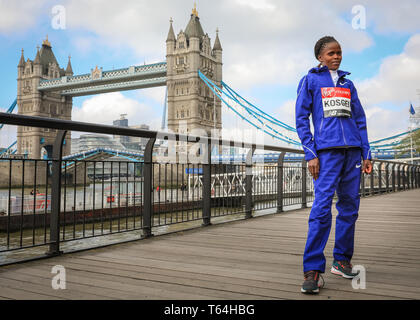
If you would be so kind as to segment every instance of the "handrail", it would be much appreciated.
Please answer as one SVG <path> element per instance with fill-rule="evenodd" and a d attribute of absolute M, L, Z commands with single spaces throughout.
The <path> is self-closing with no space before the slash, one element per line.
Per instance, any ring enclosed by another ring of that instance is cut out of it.
<path fill-rule="evenodd" d="M 169 141 L 171 136 L 178 140 L 189 142 L 207 141 L 215 145 L 215 144 L 244 148 L 253 148 L 261 150 L 268 150 L 282 152 L 287 152 L 300 154 L 304 154 L 303 150 L 269 145 L 256 144 L 247 142 L 219 139 L 217 138 L 183 134 L 170 132 L 135 129 L 110 125 L 97 124 L 50 118 L 30 116 L 15 114 L 11 114 L 0 112 L 0 123 L 12 125 L 21 125 L 35 127 L 48 128 L 61 130 L 85 132 L 119 135 L 148 138 L 154 138 L 161 139 L 168 136 Z"/>

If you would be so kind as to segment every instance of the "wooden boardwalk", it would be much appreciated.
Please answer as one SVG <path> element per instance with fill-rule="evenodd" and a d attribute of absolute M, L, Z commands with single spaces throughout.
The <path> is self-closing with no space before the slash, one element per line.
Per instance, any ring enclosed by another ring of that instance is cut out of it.
<path fill-rule="evenodd" d="M 0 298 L 5 299 L 185 299 L 235 300 L 240 299 L 266 300 L 283 299 L 420 299 L 420 190 L 412 190 L 362 199 L 356 230 L 355 254 L 352 263 L 366 268 L 366 289 L 352 289 L 352 281 L 331 274 L 328 269 L 331 264 L 334 235 L 334 222 L 326 249 L 327 269 L 324 275 L 325 286 L 319 295 L 309 296 L 300 293 L 302 278 L 302 255 L 306 239 L 307 221 L 310 209 L 300 210 L 211 226 L 98 249 L 64 255 L 59 257 L 0 267 Z M 50 271 L 54 265 L 63 265 L 66 271 L 66 290 L 52 290 L 51 281 L 54 275 Z M 333 217 L 338 213 L 333 206 Z"/>

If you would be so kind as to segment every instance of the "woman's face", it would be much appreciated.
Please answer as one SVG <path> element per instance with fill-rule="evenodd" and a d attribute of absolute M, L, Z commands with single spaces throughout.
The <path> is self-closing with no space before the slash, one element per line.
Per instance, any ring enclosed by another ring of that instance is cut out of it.
<path fill-rule="evenodd" d="M 337 70 L 339 67 L 341 63 L 342 57 L 342 52 L 339 43 L 335 42 L 331 42 L 326 44 L 326 45 L 321 51 L 318 57 L 318 60 L 323 64 L 321 65 L 327 66 L 329 70 Z"/>

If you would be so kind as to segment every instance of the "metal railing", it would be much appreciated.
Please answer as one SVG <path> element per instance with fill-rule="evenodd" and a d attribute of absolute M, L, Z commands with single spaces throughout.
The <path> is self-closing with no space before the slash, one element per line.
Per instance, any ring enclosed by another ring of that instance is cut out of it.
<path fill-rule="evenodd" d="M 0 197 L 0 253 L 5 254 L 31 248 L 49 246 L 46 255 L 56 255 L 61 253 L 64 244 L 73 244 L 80 240 L 92 239 L 91 247 L 98 246 L 97 237 L 133 232 L 140 238 L 148 238 L 159 230 L 173 225 L 206 226 L 216 221 L 222 222 L 234 219 L 247 219 L 263 213 L 279 213 L 289 208 L 305 208 L 314 200 L 313 183 L 301 150 L 223 140 L 197 136 L 166 133 L 87 123 L 0 113 L 0 123 L 57 129 L 52 158 L 47 160 L 2 158 L 0 162 L 0 175 L 2 182 Z M 142 161 L 115 160 L 102 158 L 77 160 L 63 159 L 63 141 L 67 131 L 75 131 L 149 138 Z M 420 166 L 387 161 L 373 160 L 373 171 L 371 175 L 362 174 L 360 196 L 368 196 L 420 187 Z M 181 141 L 200 144 L 201 161 L 162 161 L 154 146 L 157 139 Z M 248 150 L 245 160 L 240 162 L 218 161 L 212 159 L 210 149 L 216 146 L 242 147 Z M 268 150 L 279 154 L 277 161 L 268 163 L 256 162 L 254 157 L 255 150 Z M 302 157 L 296 161 L 296 154 Z"/>

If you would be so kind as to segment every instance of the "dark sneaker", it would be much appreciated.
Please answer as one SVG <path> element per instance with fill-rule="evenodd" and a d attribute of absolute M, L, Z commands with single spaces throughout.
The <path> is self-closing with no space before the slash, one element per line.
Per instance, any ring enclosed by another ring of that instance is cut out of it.
<path fill-rule="evenodd" d="M 340 275 L 345 278 L 351 279 L 355 277 L 359 274 L 359 270 L 357 273 L 352 272 L 352 266 L 350 262 L 345 260 L 340 261 L 334 260 L 332 266 L 331 271 L 333 274 Z"/>
<path fill-rule="evenodd" d="M 311 294 L 320 292 L 319 291 L 320 286 L 318 283 L 320 276 L 320 272 L 318 271 L 310 270 L 312 271 L 305 272 L 304 275 L 304 281 L 301 288 L 301 292 Z"/>

